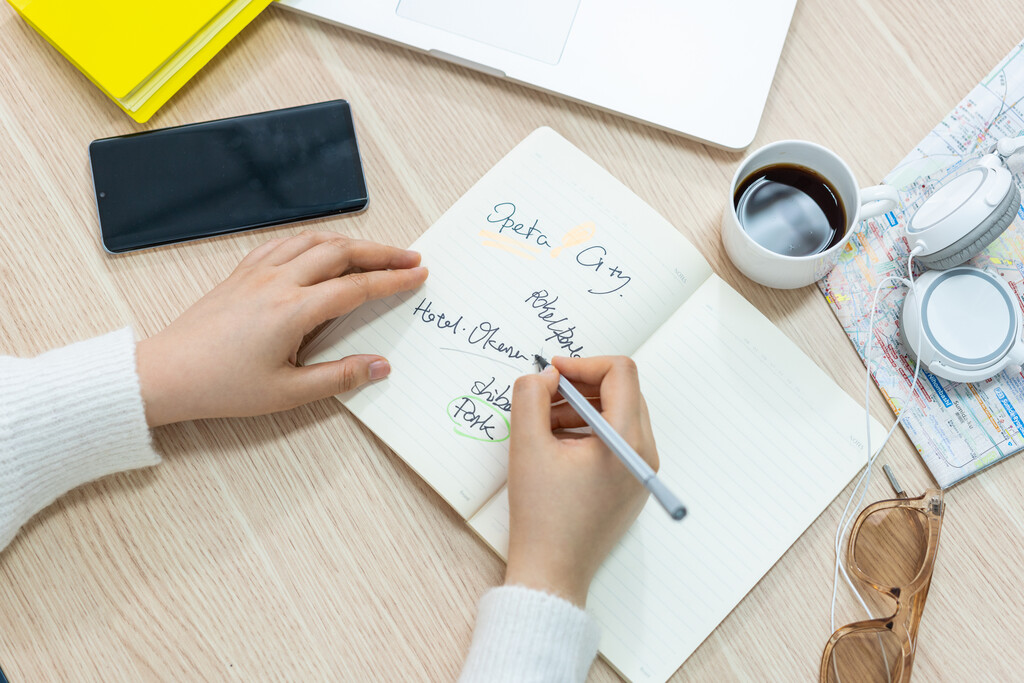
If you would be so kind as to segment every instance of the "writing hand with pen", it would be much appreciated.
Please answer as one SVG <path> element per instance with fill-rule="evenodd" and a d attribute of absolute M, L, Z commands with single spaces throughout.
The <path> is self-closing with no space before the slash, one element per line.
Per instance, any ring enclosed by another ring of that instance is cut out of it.
<path fill-rule="evenodd" d="M 649 493 L 597 435 L 564 431 L 587 426 L 587 422 L 558 393 L 560 372 L 587 397 L 604 418 L 652 469 L 658 468 L 658 457 L 645 400 L 642 396 L 635 364 L 628 357 L 556 358 L 540 373 L 519 377 L 513 390 L 509 467 L 510 541 L 505 585 L 519 585 L 552 593 L 583 607 L 590 584 L 601 563 L 640 513 Z"/>

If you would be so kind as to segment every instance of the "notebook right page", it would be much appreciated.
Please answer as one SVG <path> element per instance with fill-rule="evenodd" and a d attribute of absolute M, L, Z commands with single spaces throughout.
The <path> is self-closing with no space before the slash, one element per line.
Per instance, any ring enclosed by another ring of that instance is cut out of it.
<path fill-rule="evenodd" d="M 680 522 L 673 521 L 653 499 L 598 572 L 587 605 L 602 627 L 601 655 L 630 681 L 665 681 L 677 669 L 840 492 L 866 462 L 864 410 L 747 301 L 714 274 L 635 354 L 661 460 L 659 475 L 686 504 L 689 515 Z M 508 497 L 503 491 L 469 522 L 503 557 L 508 550 Z M 872 442 L 879 443 L 882 427 L 872 420 Z"/>

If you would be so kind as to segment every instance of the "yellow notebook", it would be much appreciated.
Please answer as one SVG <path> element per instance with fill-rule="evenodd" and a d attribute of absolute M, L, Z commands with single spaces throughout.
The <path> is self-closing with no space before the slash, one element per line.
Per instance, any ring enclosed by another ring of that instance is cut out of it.
<path fill-rule="evenodd" d="M 23 18 L 136 121 L 144 122 L 267 5 L 271 0 L 179 0 L 175 2 L 138 2 L 134 0 L 101 0 L 85 3 L 74 0 L 8 0 Z"/>

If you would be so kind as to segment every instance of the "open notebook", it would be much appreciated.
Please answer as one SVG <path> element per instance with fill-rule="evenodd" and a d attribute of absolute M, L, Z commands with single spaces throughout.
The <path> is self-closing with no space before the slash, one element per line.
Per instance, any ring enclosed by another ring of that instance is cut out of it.
<path fill-rule="evenodd" d="M 413 244 L 431 270 L 427 283 L 416 291 L 362 306 L 314 339 L 303 356 L 306 364 L 368 351 L 387 356 L 395 369 L 389 378 L 338 398 L 450 503 L 502 558 L 508 545 L 508 508 L 505 488 L 512 384 L 518 375 L 534 371 L 531 355 L 631 355 L 637 362 L 659 450 L 660 476 L 688 507 L 687 518 L 675 523 L 652 498 L 631 530 L 603 565 L 592 586 L 587 606 L 602 627 L 601 655 L 627 679 L 664 681 L 675 671 L 866 463 L 863 410 L 751 305 L 714 274 L 699 252 L 656 212 L 584 154 L 550 129 L 540 128 L 508 154 Z"/>

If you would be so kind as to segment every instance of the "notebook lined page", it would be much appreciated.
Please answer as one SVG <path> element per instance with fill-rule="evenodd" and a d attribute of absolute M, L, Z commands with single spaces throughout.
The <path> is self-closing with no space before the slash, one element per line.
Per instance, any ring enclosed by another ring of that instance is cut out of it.
<path fill-rule="evenodd" d="M 653 499 L 602 567 L 591 588 L 588 607 L 602 627 L 601 653 L 621 674 L 633 681 L 666 681 L 849 482 L 866 462 L 864 411 L 758 311 L 719 278 L 713 275 L 635 354 L 661 460 L 660 476 L 688 507 L 687 518 L 674 523 Z M 504 557 L 507 550 L 508 495 L 502 490 L 469 524 Z M 873 439 L 881 438 L 881 426 L 873 422 Z"/>
<path fill-rule="evenodd" d="M 378 353 L 389 358 L 394 371 L 384 380 L 338 398 L 466 518 L 495 494 L 506 479 L 511 393 L 515 377 L 533 371 L 532 354 L 583 356 L 632 353 L 711 273 L 706 261 L 670 224 L 598 165 L 550 129 L 538 129 L 506 156 L 411 246 L 420 251 L 431 275 L 419 290 L 362 306 L 312 343 L 302 359 L 307 364 L 358 353 Z"/>

